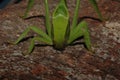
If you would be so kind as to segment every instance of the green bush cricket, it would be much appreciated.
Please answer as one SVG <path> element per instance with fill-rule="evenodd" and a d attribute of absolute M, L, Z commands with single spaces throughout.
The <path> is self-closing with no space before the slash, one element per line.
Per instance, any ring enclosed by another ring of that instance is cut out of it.
<path fill-rule="evenodd" d="M 31 26 L 26 29 L 17 40 L 15 43 L 16 44 L 17 44 L 27 35 L 30 30 L 32 30 L 38 34 L 40 36 L 36 36 L 32 38 L 28 52 L 29 53 L 31 53 L 33 49 L 35 46 L 35 41 L 38 41 L 46 43 L 48 45 L 53 45 L 56 49 L 61 50 L 65 48 L 67 46 L 71 44 L 73 44 L 74 41 L 79 38 L 83 36 L 85 45 L 88 50 L 91 50 L 91 44 L 89 32 L 87 22 L 83 20 L 81 22 L 77 23 L 78 21 L 78 13 L 80 5 L 80 0 L 76 0 L 76 6 L 73 18 L 72 24 L 70 26 L 69 23 L 69 13 L 66 5 L 65 0 L 60 0 L 60 1 L 53 13 L 52 17 L 52 21 L 50 20 L 50 16 L 48 4 L 48 0 L 44 0 L 45 8 L 45 19 L 46 32 L 44 32 L 39 28 L 35 26 Z M 102 20 L 102 17 L 97 5 L 96 1 L 94 0 L 89 0 L 91 4 L 92 4 L 94 8 L 101 20 Z M 29 11 L 32 7 L 34 3 L 34 0 L 29 0 L 29 3 L 24 16 L 22 17 L 25 18 L 26 18 Z"/>

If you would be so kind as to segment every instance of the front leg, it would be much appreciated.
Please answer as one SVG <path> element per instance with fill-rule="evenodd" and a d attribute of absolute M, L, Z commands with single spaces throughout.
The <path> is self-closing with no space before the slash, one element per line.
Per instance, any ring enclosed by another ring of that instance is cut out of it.
<path fill-rule="evenodd" d="M 48 44 L 52 45 L 52 39 L 44 32 L 39 28 L 34 26 L 31 26 L 27 28 L 20 36 L 16 41 L 14 44 L 18 44 L 28 33 L 30 30 L 31 30 L 37 33 L 40 37 L 41 41 L 42 41 Z"/>
<path fill-rule="evenodd" d="M 79 23 L 77 27 L 71 29 L 69 38 L 68 43 L 69 44 L 70 44 L 74 41 L 80 37 L 84 36 L 82 37 L 84 37 L 84 41 L 85 45 L 89 51 L 90 49 L 91 51 L 91 43 L 89 33 L 88 26 L 86 22 L 84 21 L 83 21 Z"/>
<path fill-rule="evenodd" d="M 33 37 L 30 43 L 30 45 L 28 49 L 28 54 L 30 54 L 33 50 L 35 46 L 35 41 L 44 42 L 44 39 L 40 37 Z M 47 45 L 49 44 L 48 42 Z"/>
<path fill-rule="evenodd" d="M 24 19 L 27 18 L 29 12 L 31 8 L 32 8 L 34 4 L 34 0 L 29 0 L 28 3 L 27 8 L 25 12 L 23 17 Z"/>
<path fill-rule="evenodd" d="M 84 38 L 84 42 L 87 49 L 91 51 L 91 43 L 90 36 L 88 28 L 88 26 L 84 26 L 83 28 L 84 28 L 83 36 Z"/>

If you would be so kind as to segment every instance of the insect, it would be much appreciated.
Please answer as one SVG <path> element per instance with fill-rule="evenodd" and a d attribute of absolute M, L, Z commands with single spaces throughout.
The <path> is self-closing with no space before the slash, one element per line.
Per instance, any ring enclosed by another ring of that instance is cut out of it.
<path fill-rule="evenodd" d="M 39 36 L 34 36 L 31 40 L 30 45 L 28 50 L 28 54 L 29 52 L 30 54 L 35 46 L 35 41 L 38 41 L 46 43 L 44 44 L 55 46 L 53 47 L 59 50 L 60 50 L 64 49 L 67 46 L 73 44 L 74 41 L 79 38 L 82 37 L 84 38 L 84 42 L 87 49 L 90 50 L 91 50 L 91 43 L 89 33 L 87 22 L 84 20 L 82 20 L 82 21 L 78 23 L 78 13 L 80 4 L 80 0 L 76 0 L 76 5 L 74 14 L 72 22 L 72 23 L 70 26 L 69 19 L 69 13 L 66 5 L 65 0 L 60 0 L 60 1 L 53 13 L 52 17 L 52 21 L 50 20 L 50 16 L 48 4 L 48 0 L 44 0 L 45 10 L 45 22 L 46 32 L 44 32 L 39 28 L 35 26 L 29 26 L 20 36 L 15 43 L 16 44 L 17 44 L 27 35 L 30 30 L 31 30 L 37 33 L 38 35 Z M 27 14 L 33 5 L 34 4 L 34 0 L 29 0 L 29 3 L 26 11 L 24 17 L 25 19 L 27 16 Z M 95 0 L 90 0 L 99 16 L 101 17 L 101 15 L 98 8 Z"/>

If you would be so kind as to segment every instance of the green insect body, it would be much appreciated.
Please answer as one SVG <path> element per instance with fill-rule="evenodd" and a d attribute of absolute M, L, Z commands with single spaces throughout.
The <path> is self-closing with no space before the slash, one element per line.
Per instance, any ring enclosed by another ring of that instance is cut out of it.
<path fill-rule="evenodd" d="M 85 45 L 88 50 L 91 50 L 91 44 L 89 32 L 87 22 L 85 21 L 84 20 L 78 23 L 78 13 L 80 4 L 80 0 L 77 0 L 76 3 L 75 14 L 74 12 L 73 20 L 71 25 L 70 27 L 69 20 L 69 13 L 66 5 L 65 0 L 60 0 L 60 2 L 57 6 L 54 12 L 53 11 L 52 20 L 51 22 L 50 17 L 48 4 L 48 0 L 44 0 L 45 8 L 45 20 L 46 32 L 44 32 L 39 28 L 38 28 L 35 26 L 31 26 L 26 29 L 17 40 L 15 43 L 16 44 L 17 44 L 27 35 L 30 30 L 31 30 L 37 33 L 39 35 L 34 37 L 33 37 L 30 44 L 29 48 L 28 53 L 31 53 L 33 49 L 35 46 L 35 41 L 43 42 L 48 45 L 53 45 L 55 48 L 60 50 L 65 48 L 68 44 L 69 45 L 73 44 L 74 41 L 79 38 L 83 36 Z M 99 10 L 95 1 L 96 0 L 89 0 L 95 9 L 99 16 L 100 18 L 101 16 L 101 14 Z M 24 18 L 26 17 L 29 11 L 33 5 L 34 0 L 29 0 L 28 8 L 27 9 L 25 13 L 25 17 Z"/>
<path fill-rule="evenodd" d="M 68 25 L 69 17 L 68 11 L 66 7 L 65 2 L 64 0 L 61 0 L 60 4 L 59 4 L 53 14 L 52 22 L 53 20 L 52 24 L 53 22 L 53 40 L 55 48 L 60 49 L 64 48 L 64 47 L 66 43 L 65 44 L 65 39 L 66 35 L 65 37 Z"/>

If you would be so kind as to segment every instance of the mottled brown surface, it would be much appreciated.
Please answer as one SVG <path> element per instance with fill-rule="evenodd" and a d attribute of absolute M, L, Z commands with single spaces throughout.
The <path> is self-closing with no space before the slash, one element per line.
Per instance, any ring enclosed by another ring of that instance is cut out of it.
<path fill-rule="evenodd" d="M 44 23 L 43 19 L 35 18 L 33 18 L 28 20 L 24 20 L 19 17 L 19 16 L 23 14 L 27 5 L 26 0 L 23 0 L 21 3 L 13 5 L 12 4 L 2 10 L 0 10 L 0 80 L 120 80 L 120 27 L 120 5 L 119 0 L 98 0 L 99 6 L 102 13 L 105 19 L 108 19 L 103 24 L 95 20 L 89 19 L 91 18 L 87 18 L 85 19 L 89 22 L 89 26 L 92 43 L 92 47 L 95 53 L 93 54 L 85 49 L 83 45 L 79 44 L 77 44 L 72 46 L 68 46 L 65 50 L 61 52 L 56 50 L 50 46 L 37 46 L 31 55 L 27 56 L 22 55 L 23 52 L 24 54 L 27 50 L 29 45 L 29 40 L 19 43 L 21 44 L 15 45 L 11 45 L 6 42 L 11 41 L 15 41 L 18 37 L 23 31 L 27 27 L 30 25 L 35 25 L 43 29 L 44 31 Z M 95 12 L 90 5 L 87 0 L 82 0 L 81 4 L 80 14 L 79 12 L 79 17 L 90 17 L 97 18 L 97 16 Z M 36 2 L 34 6 L 29 14 L 29 16 L 42 15 L 44 15 L 44 6 L 42 2 L 44 0 L 36 0 Z M 67 0 L 70 14 L 71 19 L 72 18 L 75 5 L 75 0 Z M 59 0 L 49 0 L 50 11 L 52 12 Z M 34 32 L 29 32 L 31 33 L 27 36 L 36 35 Z"/>

